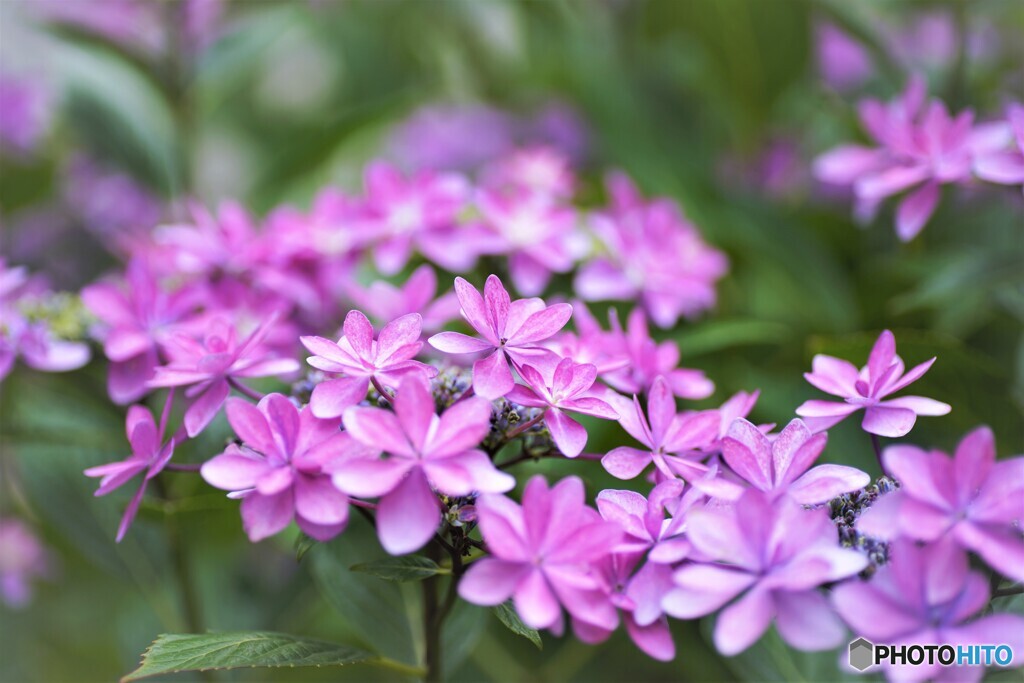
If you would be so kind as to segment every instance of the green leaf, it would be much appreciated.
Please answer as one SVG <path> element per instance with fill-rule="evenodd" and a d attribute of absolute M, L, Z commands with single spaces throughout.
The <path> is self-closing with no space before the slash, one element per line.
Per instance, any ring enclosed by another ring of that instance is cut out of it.
<path fill-rule="evenodd" d="M 495 607 L 494 612 L 503 625 L 515 634 L 527 639 L 531 642 L 539 649 L 543 649 L 543 643 L 537 630 L 528 627 L 521 620 L 518 614 L 509 602 L 505 602 Z"/>
<path fill-rule="evenodd" d="M 137 680 L 155 675 L 188 671 L 253 667 L 341 666 L 359 663 L 381 662 L 373 653 L 353 647 L 279 633 L 254 631 L 199 634 L 161 634 L 144 654 L 139 668 L 122 678 L 122 682 Z"/>
<path fill-rule="evenodd" d="M 419 592 L 410 584 L 399 584 L 383 581 L 368 575 L 350 571 L 349 567 L 354 563 L 369 563 L 386 557 L 380 549 L 373 530 L 361 517 L 355 517 L 344 534 L 328 542 L 317 544 L 309 553 L 309 566 L 318 589 L 325 599 L 345 621 L 343 638 L 361 643 L 381 654 L 408 663 L 417 662 L 414 636 L 420 623 L 419 606 Z"/>
<path fill-rule="evenodd" d="M 709 321 L 680 332 L 676 338 L 686 358 L 720 351 L 740 346 L 767 345 L 781 344 L 792 337 L 791 327 L 781 323 L 751 319 L 725 320 Z"/>
<path fill-rule="evenodd" d="M 351 566 L 350 570 L 368 574 L 384 580 L 396 582 L 419 581 L 438 574 L 449 574 L 449 570 L 439 566 L 431 559 L 416 555 L 389 557 L 365 563 L 361 563 Z"/>
<path fill-rule="evenodd" d="M 296 539 L 295 544 L 296 562 L 301 562 L 307 552 L 317 544 L 317 540 L 305 534 L 300 534 Z"/>

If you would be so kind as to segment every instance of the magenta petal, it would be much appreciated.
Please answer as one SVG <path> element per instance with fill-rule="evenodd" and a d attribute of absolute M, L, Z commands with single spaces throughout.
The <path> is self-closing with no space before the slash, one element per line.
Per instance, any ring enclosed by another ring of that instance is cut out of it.
<path fill-rule="evenodd" d="M 631 618 L 627 616 L 624 620 L 627 632 L 634 643 L 642 651 L 649 656 L 659 661 L 668 662 L 675 658 L 675 646 L 666 619 L 661 619 L 645 626 L 640 626 Z"/>
<path fill-rule="evenodd" d="M 493 344 L 485 340 L 455 332 L 442 332 L 429 338 L 428 343 L 436 349 L 444 353 L 455 354 L 466 354 L 479 352 L 494 348 Z"/>
<path fill-rule="evenodd" d="M 529 316 L 517 330 L 507 330 L 506 333 L 511 343 L 517 345 L 530 344 L 550 338 L 564 327 L 572 315 L 572 306 L 568 304 L 554 304 Z"/>
<path fill-rule="evenodd" d="M 832 592 L 831 601 L 837 612 L 853 631 L 875 642 L 888 642 L 893 638 L 909 633 L 920 627 L 921 622 L 919 616 L 910 612 L 879 589 L 869 583 L 858 580 L 853 580 L 837 585 Z"/>
<path fill-rule="evenodd" d="M 525 544 L 526 532 L 521 507 L 504 495 L 482 495 L 477 501 L 478 517 L 481 531 L 491 553 L 496 557 L 510 561 L 525 562 L 530 561 L 530 553 Z"/>
<path fill-rule="evenodd" d="M 1012 527 L 1000 528 L 994 525 L 968 523 L 959 523 L 955 529 L 955 537 L 960 544 L 975 551 L 990 565 L 1000 573 L 1018 582 L 1024 582 L 1024 541 L 1017 530 Z"/>
<path fill-rule="evenodd" d="M 220 489 L 231 491 L 238 491 L 253 488 L 258 480 L 268 471 L 269 465 L 261 458 L 245 455 L 237 449 L 233 452 L 226 452 L 211 459 L 202 465 L 200 472 L 204 480 L 210 485 Z"/>
<path fill-rule="evenodd" d="M 492 325 L 487 313 L 483 298 L 478 290 L 461 277 L 457 277 L 454 282 L 454 288 L 464 315 L 469 324 L 478 332 L 485 336 L 490 341 L 494 343 L 498 342 L 497 338 L 492 339 L 494 332 Z"/>
<path fill-rule="evenodd" d="M 381 544 L 388 553 L 394 555 L 403 555 L 419 549 L 429 541 L 440 524 L 441 516 L 438 499 L 431 489 L 423 472 L 418 468 L 414 468 L 404 480 L 392 491 L 384 496 L 378 505 L 377 518 L 378 533 Z"/>
<path fill-rule="evenodd" d="M 226 380 L 221 379 L 215 381 L 204 391 L 196 399 L 185 412 L 184 421 L 188 437 L 193 438 L 205 429 L 217 414 L 225 400 L 230 393 L 230 388 Z"/>
<path fill-rule="evenodd" d="M 375 497 L 388 494 L 399 486 L 406 474 L 413 465 L 412 461 L 401 458 L 389 458 L 384 460 L 365 458 L 355 458 L 340 462 L 331 468 L 332 481 L 334 486 L 348 495 L 362 497 Z"/>
<path fill-rule="evenodd" d="M 826 598 L 816 590 L 796 593 L 784 592 L 775 593 L 774 600 L 776 612 L 776 625 L 782 638 L 790 645 L 799 650 L 808 651 L 817 651 L 830 649 L 840 645 L 846 633 L 845 627 L 835 614 Z"/>
<path fill-rule="evenodd" d="M 250 494 L 243 499 L 241 506 L 241 514 L 245 531 L 252 542 L 256 542 L 273 535 L 285 529 L 291 521 L 293 516 L 293 500 L 291 491 L 287 491 L 271 496 L 266 496 L 256 493 Z"/>
<path fill-rule="evenodd" d="M 541 570 L 535 568 L 521 580 L 514 594 L 514 601 L 517 611 L 525 624 L 531 628 L 542 629 L 552 627 L 561 617 L 561 610 L 558 602 Z"/>
<path fill-rule="evenodd" d="M 544 421 L 551 433 L 553 441 L 565 457 L 574 458 L 582 452 L 587 442 L 587 432 L 585 428 L 557 408 L 551 408 L 545 414 Z"/>
<path fill-rule="evenodd" d="M 650 464 L 652 457 L 650 452 L 628 447 L 619 447 L 606 454 L 601 461 L 605 469 L 614 476 L 620 479 L 627 480 L 635 478 Z"/>
<path fill-rule="evenodd" d="M 382 409 L 355 406 L 346 410 L 343 415 L 343 423 L 347 432 L 360 443 L 377 448 L 391 454 L 413 457 L 415 454 L 397 418 L 393 412 Z"/>
<path fill-rule="evenodd" d="M 516 562 L 510 562 L 488 557 L 473 563 L 459 583 L 458 592 L 463 599 L 473 604 L 488 606 L 501 604 L 511 597 L 522 579 L 529 570 L 529 565 Z"/>
<path fill-rule="evenodd" d="M 310 400 L 310 408 L 314 416 L 323 419 L 335 418 L 341 416 L 347 408 L 354 406 L 366 398 L 369 386 L 369 380 L 364 377 L 347 377 L 323 381 L 314 387 Z"/>
<path fill-rule="evenodd" d="M 884 401 L 879 404 L 879 407 L 888 408 L 899 408 L 911 410 L 918 416 L 940 416 L 948 414 L 951 410 L 951 406 L 945 403 L 924 397 L 914 396 L 905 396 Z"/>
<path fill-rule="evenodd" d="M 295 476 L 291 468 L 287 466 L 281 466 L 279 467 L 269 467 L 264 473 L 256 482 L 255 488 L 261 495 L 270 496 L 278 494 L 288 490 L 292 487 Z"/>
<path fill-rule="evenodd" d="M 226 403 L 226 413 L 229 423 L 236 434 L 243 442 L 256 451 L 266 456 L 281 455 L 271 433 L 264 414 L 247 400 L 239 398 L 229 398 Z M 249 488 L 242 485 L 240 488 Z"/>
<path fill-rule="evenodd" d="M 456 402 L 441 415 L 437 426 L 431 435 L 427 450 L 431 457 L 443 457 L 458 454 L 478 446 L 490 430 L 490 420 L 493 410 L 492 404 L 486 400 L 476 397 Z M 433 399 L 429 399 L 431 406 Z"/>
<path fill-rule="evenodd" d="M 147 480 L 144 480 L 135 494 L 130 501 L 123 514 L 116 536 L 116 542 L 119 543 L 123 540 L 136 516 L 147 485 Z"/>
<path fill-rule="evenodd" d="M 373 327 L 364 314 L 357 310 L 351 310 L 346 316 L 343 326 L 343 330 L 345 338 L 360 358 L 369 360 L 373 358 Z"/>
<path fill-rule="evenodd" d="M 896 229 L 898 237 L 905 242 L 910 241 L 921 231 L 935 210 L 940 197 L 939 183 L 933 181 L 926 184 L 913 192 L 901 201 L 897 209 L 896 220 Z"/>
<path fill-rule="evenodd" d="M 474 363 L 473 370 L 473 385 L 476 394 L 488 400 L 494 400 L 507 394 L 513 388 L 515 383 L 504 352 L 499 348 L 489 356 Z"/>
<path fill-rule="evenodd" d="M 865 487 L 871 482 L 870 476 L 864 472 L 852 467 L 838 465 L 826 464 L 811 468 L 789 486 L 788 493 L 799 503 L 806 505 L 812 505 L 826 502 L 839 495 Z"/>
<path fill-rule="evenodd" d="M 128 360 L 146 352 L 154 346 L 151 338 L 143 332 L 128 328 L 115 328 L 109 333 L 104 341 L 104 350 L 107 356 L 111 361 L 120 362 Z"/>
<path fill-rule="evenodd" d="M 874 406 L 866 409 L 865 415 L 862 424 L 862 428 L 869 433 L 892 438 L 902 437 L 909 433 L 916 421 L 916 414 L 911 410 L 903 408 L 889 408 L 881 406 Z"/>
<path fill-rule="evenodd" d="M 723 456 L 730 468 L 747 481 L 759 489 L 766 491 L 773 489 L 772 474 L 772 447 L 766 436 L 752 424 L 743 418 L 737 418 L 732 424 L 722 442 Z"/>
<path fill-rule="evenodd" d="M 347 522 L 349 512 L 348 497 L 333 486 L 330 478 L 325 476 L 310 476 L 301 474 L 296 477 L 294 491 L 296 512 L 304 518 L 316 524 L 328 525 L 341 524 Z"/>
<path fill-rule="evenodd" d="M 737 602 L 724 609 L 719 616 L 715 626 L 714 641 L 718 651 L 727 656 L 735 655 L 745 650 L 757 641 L 769 626 L 774 615 L 774 606 L 770 592 L 755 587 Z"/>
<path fill-rule="evenodd" d="M 673 577 L 676 588 L 666 594 L 662 601 L 662 607 L 668 614 L 681 619 L 693 619 L 712 613 L 749 587 L 756 581 L 756 577 L 747 573 L 711 565 L 689 564 L 676 571 Z"/>

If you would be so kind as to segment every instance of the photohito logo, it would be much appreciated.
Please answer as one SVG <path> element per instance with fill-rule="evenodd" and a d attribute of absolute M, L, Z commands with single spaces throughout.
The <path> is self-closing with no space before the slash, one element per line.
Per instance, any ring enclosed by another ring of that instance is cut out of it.
<path fill-rule="evenodd" d="M 1006 667 L 1012 664 L 1014 657 L 1013 649 L 1005 644 L 965 645 L 921 645 L 917 644 L 889 645 L 875 644 L 862 637 L 849 643 L 848 662 L 855 669 L 862 672 L 871 667 L 883 664 L 916 666 L 924 664 L 932 665 L 937 663 L 943 666 L 995 666 Z"/>

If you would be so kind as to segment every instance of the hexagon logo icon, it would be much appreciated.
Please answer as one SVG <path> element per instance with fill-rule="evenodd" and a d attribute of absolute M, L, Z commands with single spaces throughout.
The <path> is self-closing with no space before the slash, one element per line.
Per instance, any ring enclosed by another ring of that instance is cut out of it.
<path fill-rule="evenodd" d="M 849 644 L 849 664 L 859 671 L 863 671 L 873 665 L 873 644 L 869 641 L 861 637 Z"/>

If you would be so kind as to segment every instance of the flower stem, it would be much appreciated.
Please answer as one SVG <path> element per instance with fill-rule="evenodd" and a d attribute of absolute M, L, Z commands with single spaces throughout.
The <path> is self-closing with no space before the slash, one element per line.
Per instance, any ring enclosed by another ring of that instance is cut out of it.
<path fill-rule="evenodd" d="M 517 437 L 542 421 L 546 413 L 546 410 L 535 417 L 520 425 L 506 434 L 507 439 L 511 440 Z"/>
<path fill-rule="evenodd" d="M 870 434 L 871 441 L 879 468 L 883 475 L 888 476 L 883 461 L 881 444 L 878 435 L 874 434 Z"/>
<path fill-rule="evenodd" d="M 386 390 L 386 389 L 375 376 L 371 376 L 371 383 L 381 396 L 383 398 L 390 403 L 392 403 L 394 398 L 392 394 Z"/>
<path fill-rule="evenodd" d="M 195 464 L 187 464 L 167 463 L 164 468 L 165 470 L 183 472 L 196 472 L 200 471 L 202 465 L 197 463 Z"/>
<path fill-rule="evenodd" d="M 230 386 L 242 394 L 254 401 L 258 402 L 264 398 L 263 394 L 249 387 L 232 377 L 228 377 L 227 380 Z"/>
<path fill-rule="evenodd" d="M 992 595 L 992 599 L 1011 596 L 1015 595 L 1024 594 L 1024 585 L 1019 585 L 995 590 Z"/>
<path fill-rule="evenodd" d="M 424 680 L 430 683 L 440 682 L 441 678 L 441 634 L 442 624 L 438 617 L 440 616 L 437 589 L 438 579 L 432 576 L 422 581 L 423 597 L 423 625 L 425 649 L 424 658 L 424 665 L 426 672 Z M 436 561 L 438 553 L 435 544 L 430 544 L 427 549 L 428 555 Z"/>

